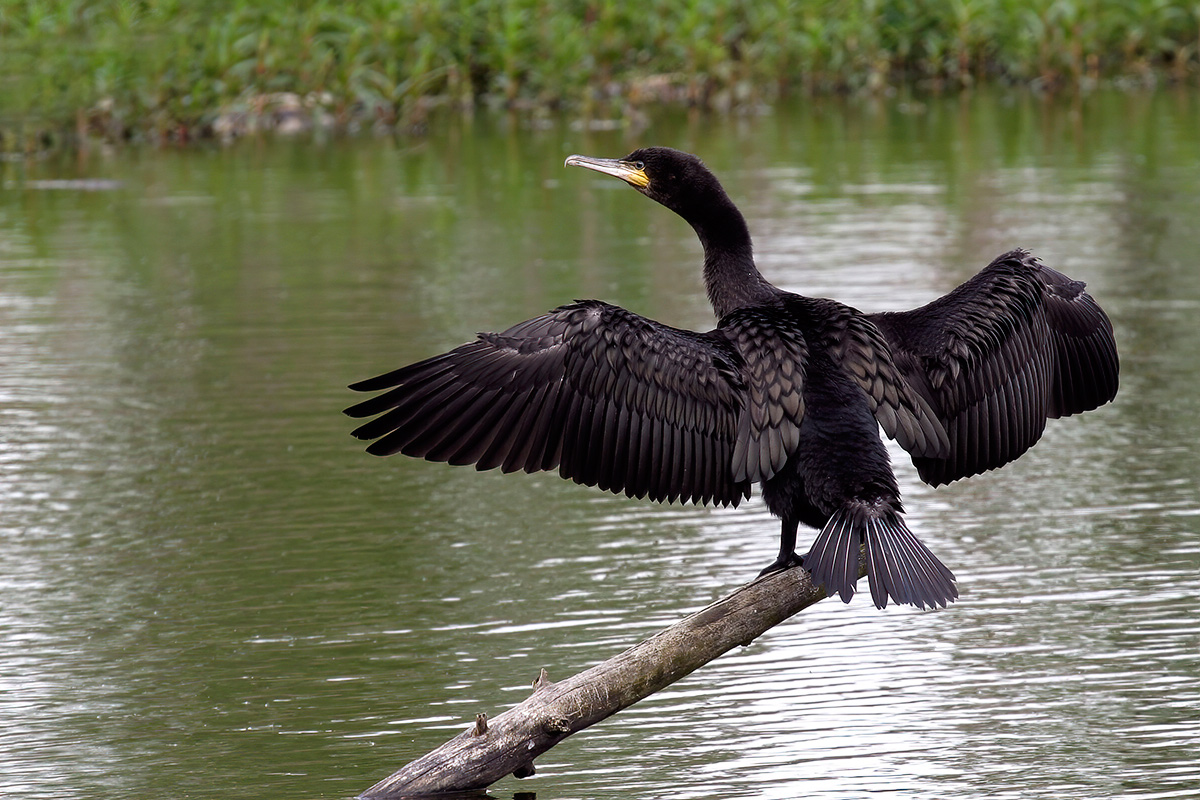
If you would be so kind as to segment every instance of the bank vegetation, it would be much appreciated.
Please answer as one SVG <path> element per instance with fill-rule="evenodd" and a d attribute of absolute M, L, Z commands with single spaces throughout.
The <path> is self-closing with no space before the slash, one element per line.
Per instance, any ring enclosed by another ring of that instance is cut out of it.
<path fill-rule="evenodd" d="M 375 128 L 385 130 L 418 128 L 435 108 L 470 114 L 484 106 L 535 112 L 567 108 L 581 115 L 622 116 L 642 106 L 664 102 L 730 109 L 759 106 L 796 93 L 883 92 L 904 84 L 942 91 L 986 81 L 1028 85 L 1039 91 L 1078 91 L 1108 81 L 1138 86 L 1195 81 L 1200 73 L 1200 0 L 797 0 L 388 0 L 293 2 L 282 0 L 0 0 L 0 133 L 9 149 L 56 137 L 175 140 L 233 136 L 269 127 L 282 130 Z"/>

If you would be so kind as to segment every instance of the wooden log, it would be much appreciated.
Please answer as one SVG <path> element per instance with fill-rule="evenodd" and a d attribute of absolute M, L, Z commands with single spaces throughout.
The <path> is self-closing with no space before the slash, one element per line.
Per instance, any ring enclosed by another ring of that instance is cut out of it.
<path fill-rule="evenodd" d="M 574 733 L 584 729 L 662 689 L 737 646 L 748 645 L 761 634 L 824 597 L 824 591 L 814 586 L 807 570 L 794 568 L 760 578 L 735 590 L 731 595 L 676 623 L 618 655 L 558 683 L 550 682 L 544 669 L 534 683 L 532 696 L 491 719 L 481 713 L 472 727 L 363 792 L 360 798 L 375 800 L 484 789 L 510 773 L 522 778 L 534 774 L 534 759 Z M 860 560 L 859 578 L 865 573 L 865 562 Z"/>

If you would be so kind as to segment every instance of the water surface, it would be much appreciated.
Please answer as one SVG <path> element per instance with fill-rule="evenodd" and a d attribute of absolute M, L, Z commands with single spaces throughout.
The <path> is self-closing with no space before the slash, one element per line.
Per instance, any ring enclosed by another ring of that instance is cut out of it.
<path fill-rule="evenodd" d="M 663 115 L 637 135 L 489 120 L 441 125 L 418 141 L 246 142 L 224 149 L 103 153 L 0 167 L 0 794 L 13 797 L 342 797 L 355 794 L 468 725 L 522 699 L 541 667 L 557 679 L 612 655 L 748 580 L 775 555 L 777 527 L 757 501 L 734 511 L 645 504 L 575 486 L 550 475 L 508 476 L 364 454 L 339 410 L 353 400 L 345 385 L 581 297 L 600 297 L 677 326 L 711 327 L 693 232 L 679 219 L 610 179 L 561 166 L 569 152 L 616 156 L 653 141 L 701 153 L 749 218 L 762 271 L 780 286 L 876 310 L 917 305 L 944 293 L 1003 251 L 1020 244 L 1088 285 L 1113 318 L 1123 359 L 1122 391 L 1113 406 L 1050 426 L 1040 446 L 1005 470 L 935 491 L 920 483 L 902 451 L 892 448 L 912 526 L 960 578 L 961 602 L 936 613 L 827 600 L 663 692 L 543 755 L 535 778 L 497 783 L 495 797 L 533 790 L 543 798 L 837 797 L 988 798 L 1195 797 L 1200 791 L 1200 324 L 1200 94 L 1093 95 L 1070 103 L 988 93 L 902 102 L 812 102 L 745 119 Z"/>

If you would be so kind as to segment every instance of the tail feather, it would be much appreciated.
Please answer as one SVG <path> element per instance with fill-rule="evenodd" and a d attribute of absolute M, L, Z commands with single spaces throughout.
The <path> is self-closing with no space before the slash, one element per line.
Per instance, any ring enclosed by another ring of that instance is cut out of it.
<path fill-rule="evenodd" d="M 811 550 L 803 559 L 804 566 L 812 572 L 814 582 L 848 602 L 856 590 L 860 545 L 865 541 L 867 571 L 872 599 L 877 608 L 885 608 L 889 599 L 898 604 L 911 604 L 921 608 L 944 607 L 959 596 L 953 575 L 921 541 L 908 529 L 897 512 L 880 504 L 852 503 L 835 512 L 818 535 Z"/>
<path fill-rule="evenodd" d="M 828 595 L 837 592 L 843 601 L 849 603 L 854 593 L 857 576 L 859 537 L 853 529 L 848 515 L 838 513 L 831 517 L 818 535 L 809 552 L 802 559 L 804 565 L 812 574 L 814 583 L 823 587 Z"/>

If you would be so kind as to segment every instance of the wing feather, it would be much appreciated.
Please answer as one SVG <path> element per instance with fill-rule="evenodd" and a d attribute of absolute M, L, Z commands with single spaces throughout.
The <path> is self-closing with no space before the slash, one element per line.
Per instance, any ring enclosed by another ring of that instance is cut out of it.
<path fill-rule="evenodd" d="M 511 473 L 521 469 L 533 458 L 532 447 L 534 440 L 534 429 L 539 418 L 545 414 L 544 407 L 552 387 L 543 385 L 532 391 L 528 400 L 521 404 L 522 413 L 518 425 L 514 427 L 514 443 L 500 468 L 505 473 Z"/>
<path fill-rule="evenodd" d="M 757 482 L 768 480 L 778 472 L 799 446 L 801 425 L 804 414 L 804 375 L 809 352 L 808 345 L 799 326 L 782 322 L 789 318 L 772 307 L 742 309 L 722 318 L 720 330 L 741 355 L 743 379 L 745 383 L 745 405 L 738 419 L 732 461 L 735 480 Z"/>
<path fill-rule="evenodd" d="M 822 338 L 830 355 L 863 390 L 871 410 L 887 435 L 895 439 L 909 452 L 918 455 L 938 456 L 949 452 L 949 441 L 943 425 L 925 397 L 912 385 L 909 378 L 895 361 L 890 344 L 884 335 L 868 317 L 833 300 L 805 300 L 816 307 L 814 316 L 822 321 Z"/>

